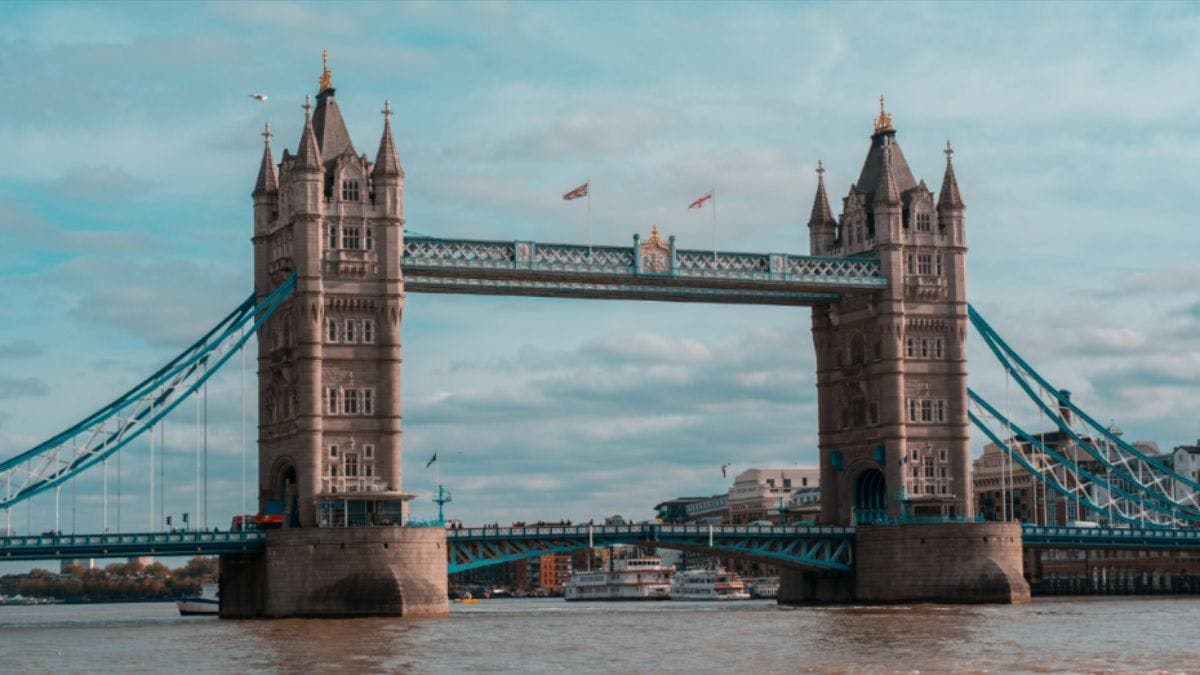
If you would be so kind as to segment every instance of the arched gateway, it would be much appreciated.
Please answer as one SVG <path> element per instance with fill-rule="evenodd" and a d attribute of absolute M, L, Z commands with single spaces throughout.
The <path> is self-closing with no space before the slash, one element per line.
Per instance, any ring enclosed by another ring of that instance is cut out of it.
<path fill-rule="evenodd" d="M 270 469 L 286 456 L 294 471 L 300 529 L 405 523 L 407 494 L 402 491 L 400 331 L 405 292 L 445 292 L 811 306 L 817 369 L 823 519 L 827 524 L 853 524 L 856 513 L 869 515 L 872 523 L 909 514 L 952 516 L 971 514 L 964 344 L 967 327 L 964 212 L 947 146 L 944 178 L 938 198 L 910 172 L 882 102 L 866 159 L 835 220 L 826 192 L 822 167 L 809 223 L 810 256 L 678 250 L 673 237 L 634 238 L 632 247 L 553 245 L 527 241 L 478 241 L 404 237 L 404 177 L 390 126 L 391 105 L 385 105 L 383 131 L 374 162 L 354 148 L 338 107 L 327 66 L 313 107 L 306 99 L 304 129 L 294 156 L 285 149 L 278 166 L 272 157 L 269 128 L 254 195 L 255 286 L 260 299 L 295 273 L 296 291 L 259 331 L 260 505 L 269 509 L 278 487 Z M 432 575 L 425 572 L 404 578 L 404 588 L 421 587 Z M 295 612 L 322 613 L 301 601 Z M 405 597 L 404 610 L 420 605 Z"/>

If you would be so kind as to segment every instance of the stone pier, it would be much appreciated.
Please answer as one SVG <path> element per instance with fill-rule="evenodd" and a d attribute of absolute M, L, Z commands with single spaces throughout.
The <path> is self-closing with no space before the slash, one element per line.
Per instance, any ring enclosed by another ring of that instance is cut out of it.
<path fill-rule="evenodd" d="M 779 601 L 784 604 L 861 602 L 866 603 L 932 602 L 1020 604 L 1030 602 L 1030 588 L 1023 575 L 1021 527 L 1019 523 L 944 523 L 927 525 L 860 526 L 857 530 L 853 575 L 827 575 L 812 573 L 786 572 L 782 573 Z"/>
<path fill-rule="evenodd" d="M 288 528 L 268 533 L 266 553 L 223 555 L 220 564 L 221 617 L 228 618 L 399 616 L 410 617 L 448 615 L 446 544 L 444 529 L 431 527 Z"/>

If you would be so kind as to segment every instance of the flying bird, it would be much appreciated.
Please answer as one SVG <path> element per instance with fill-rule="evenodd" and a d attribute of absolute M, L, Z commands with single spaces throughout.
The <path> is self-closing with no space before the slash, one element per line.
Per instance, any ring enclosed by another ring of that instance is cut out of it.
<path fill-rule="evenodd" d="M 730 463 L 726 463 L 721 466 L 721 471 L 723 478 L 727 478 L 727 470 L 731 465 Z"/>
<path fill-rule="evenodd" d="M 248 96 L 262 102 L 268 101 L 268 96 L 264 94 L 258 93 L 252 93 L 248 94 Z"/>

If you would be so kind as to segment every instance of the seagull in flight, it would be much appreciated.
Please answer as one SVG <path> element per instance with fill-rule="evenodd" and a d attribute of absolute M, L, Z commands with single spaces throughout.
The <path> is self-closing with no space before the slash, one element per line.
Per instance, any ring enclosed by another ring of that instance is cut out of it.
<path fill-rule="evenodd" d="M 248 96 L 255 99 L 260 102 L 264 102 L 268 100 L 268 96 L 264 94 L 260 93 L 249 93 Z"/>
<path fill-rule="evenodd" d="M 731 463 L 726 463 L 721 466 L 721 471 L 723 478 L 727 478 L 727 470 L 731 465 Z"/>

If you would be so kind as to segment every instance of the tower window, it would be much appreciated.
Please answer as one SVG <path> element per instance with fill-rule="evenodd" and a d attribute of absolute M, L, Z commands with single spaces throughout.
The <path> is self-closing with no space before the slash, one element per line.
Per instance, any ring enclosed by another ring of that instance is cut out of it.
<path fill-rule="evenodd" d="M 935 268 L 935 273 L 938 277 L 943 275 L 943 263 L 942 256 L 939 254 L 934 256 Z"/>
<path fill-rule="evenodd" d="M 944 340 L 941 338 L 937 338 L 934 343 L 934 355 L 936 359 L 940 359 L 944 358 Z"/>
<path fill-rule="evenodd" d="M 344 463 L 344 476 L 349 477 L 358 477 L 358 458 L 356 454 L 352 453 L 345 454 Z"/>
<path fill-rule="evenodd" d="M 909 337 L 906 341 L 906 356 L 909 358 L 913 358 L 915 355 L 915 342 L 914 338 Z"/>
<path fill-rule="evenodd" d="M 345 201 L 356 202 L 360 201 L 360 191 L 359 182 L 356 180 L 342 180 L 342 200 Z"/>
<path fill-rule="evenodd" d="M 327 235 L 328 249 L 338 249 L 338 232 L 337 227 L 333 225 L 329 225 L 327 229 Z"/>
<path fill-rule="evenodd" d="M 865 362 L 864 345 L 864 341 L 861 334 L 856 334 L 851 337 L 850 344 L 850 361 L 851 365 L 860 365 Z"/>
<path fill-rule="evenodd" d="M 372 389 L 365 389 L 363 392 L 363 415 L 374 415 L 374 393 Z"/>
<path fill-rule="evenodd" d="M 363 448 L 364 458 L 367 459 L 373 459 L 375 446 L 372 444 L 364 444 Z"/>
<path fill-rule="evenodd" d="M 375 325 L 373 320 L 368 319 L 363 321 L 362 341 L 363 343 L 372 344 L 375 342 Z"/>
<path fill-rule="evenodd" d="M 921 400 L 921 422 L 929 422 L 933 421 L 933 408 L 932 401 L 928 400 Z"/>
<path fill-rule="evenodd" d="M 353 343 L 357 341 L 357 322 L 348 318 L 345 323 L 345 343 Z"/>
<path fill-rule="evenodd" d="M 365 237 L 365 250 L 374 250 L 374 242 L 373 227 L 369 226 L 364 227 Z"/>
<path fill-rule="evenodd" d="M 337 387 L 327 387 L 327 414 L 333 415 L 338 413 L 339 393 Z"/>
<path fill-rule="evenodd" d="M 945 422 L 946 416 L 946 402 L 943 400 L 937 400 L 935 403 L 935 418 L 937 422 Z"/>
<path fill-rule="evenodd" d="M 360 248 L 360 229 L 357 227 L 342 227 L 342 247 L 346 249 L 356 250 Z"/>
<path fill-rule="evenodd" d="M 332 443 L 329 447 L 329 454 L 330 458 L 338 458 L 338 445 Z"/>
<path fill-rule="evenodd" d="M 916 216 L 917 230 L 923 232 L 931 232 L 931 217 L 929 213 L 918 213 Z"/>
<path fill-rule="evenodd" d="M 339 337 L 338 322 L 331 318 L 327 323 L 327 341 L 333 343 L 338 342 Z"/>
<path fill-rule="evenodd" d="M 914 399 L 909 399 L 908 404 L 908 418 L 910 422 L 916 422 L 918 418 L 918 414 L 917 412 L 918 406 L 918 402 Z"/>
<path fill-rule="evenodd" d="M 917 273 L 920 275 L 930 275 L 932 272 L 932 256 L 929 254 L 919 254 L 917 257 Z"/>
<path fill-rule="evenodd" d="M 349 415 L 359 413 L 359 390 L 355 388 L 346 388 L 343 392 L 343 413 Z"/>

